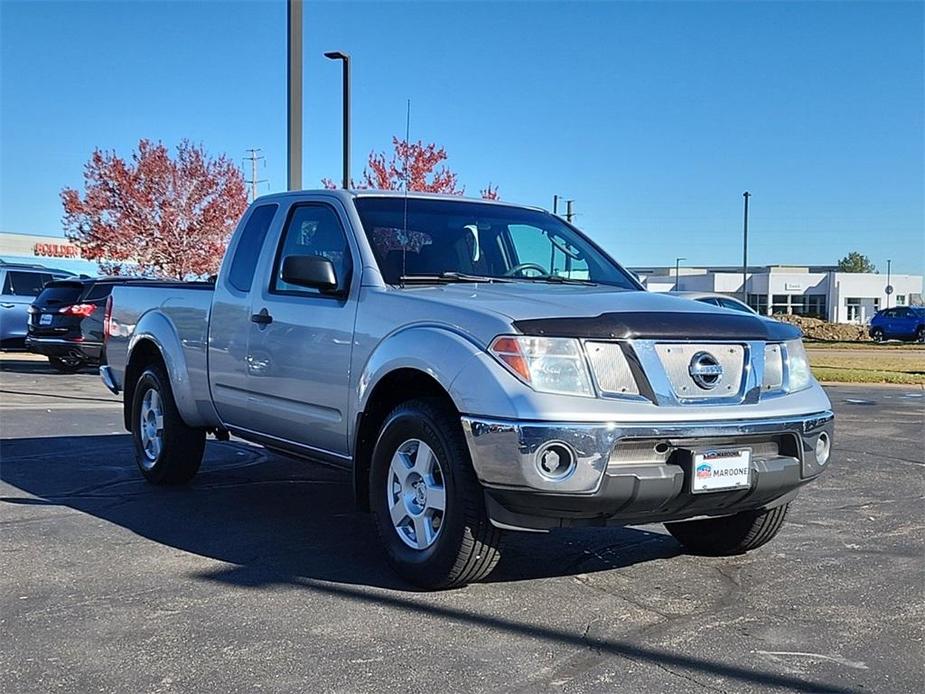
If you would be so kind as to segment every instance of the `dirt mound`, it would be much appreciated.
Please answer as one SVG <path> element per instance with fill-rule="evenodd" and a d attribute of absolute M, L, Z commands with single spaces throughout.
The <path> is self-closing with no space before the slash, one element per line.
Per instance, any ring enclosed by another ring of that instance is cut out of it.
<path fill-rule="evenodd" d="M 774 318 L 797 326 L 802 330 L 806 339 L 811 340 L 834 341 L 870 341 L 867 331 L 867 327 L 863 325 L 843 324 L 830 323 L 824 320 L 794 315 L 775 315 Z"/>

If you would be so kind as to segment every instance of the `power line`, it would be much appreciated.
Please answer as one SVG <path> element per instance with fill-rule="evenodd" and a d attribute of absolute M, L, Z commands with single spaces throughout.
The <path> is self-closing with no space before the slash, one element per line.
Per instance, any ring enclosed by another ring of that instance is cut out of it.
<path fill-rule="evenodd" d="M 259 148 L 251 148 L 246 151 L 251 154 L 243 159 L 250 162 L 251 166 L 251 178 L 246 181 L 250 186 L 251 190 L 251 201 L 256 200 L 258 185 L 267 181 L 269 179 L 257 179 L 257 162 L 262 160 L 265 161 L 265 157 L 259 154 L 263 150 Z"/>

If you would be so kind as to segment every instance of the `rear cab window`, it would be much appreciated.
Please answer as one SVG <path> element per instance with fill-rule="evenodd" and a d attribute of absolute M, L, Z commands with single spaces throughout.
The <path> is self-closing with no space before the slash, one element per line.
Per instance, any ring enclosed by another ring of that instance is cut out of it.
<path fill-rule="evenodd" d="M 235 249 L 228 275 L 227 282 L 235 289 L 242 292 L 250 291 L 260 253 L 267 233 L 278 208 L 278 204 L 268 204 L 257 207 L 253 210 L 243 228 Z"/>

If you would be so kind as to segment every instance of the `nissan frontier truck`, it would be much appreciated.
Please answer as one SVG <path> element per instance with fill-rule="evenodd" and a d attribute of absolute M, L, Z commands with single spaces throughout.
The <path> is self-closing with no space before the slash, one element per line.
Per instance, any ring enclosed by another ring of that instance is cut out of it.
<path fill-rule="evenodd" d="M 373 514 L 385 557 L 407 581 L 435 589 L 484 579 L 499 561 L 502 532 L 660 522 L 689 552 L 723 556 L 753 550 L 776 536 L 799 489 L 825 471 L 833 442 L 833 416 L 827 396 L 812 376 L 798 329 L 784 323 L 644 290 L 636 278 L 575 227 L 545 210 L 500 202 L 410 193 L 324 190 L 275 194 L 257 199 L 242 217 L 214 282 L 143 282 L 115 286 L 107 309 L 102 380 L 124 399 L 124 425 L 131 433 L 140 473 L 153 484 L 183 484 L 199 469 L 207 435 L 245 439 L 286 455 L 339 466 L 351 472 L 357 506 Z"/>

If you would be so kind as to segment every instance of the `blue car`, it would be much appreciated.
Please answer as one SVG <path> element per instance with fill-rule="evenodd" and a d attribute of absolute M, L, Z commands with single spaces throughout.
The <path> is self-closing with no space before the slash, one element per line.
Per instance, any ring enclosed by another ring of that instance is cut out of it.
<path fill-rule="evenodd" d="M 878 311 L 872 318 L 869 325 L 869 335 L 876 341 L 883 341 L 887 339 L 915 340 L 919 342 L 925 342 L 925 307 L 910 307 L 902 306 Z"/>
<path fill-rule="evenodd" d="M 29 306 L 40 293 L 47 282 L 73 276 L 71 272 L 47 268 L 41 265 L 17 263 L 10 263 L 0 260 L 0 349 L 22 349 L 27 331 Z"/>

